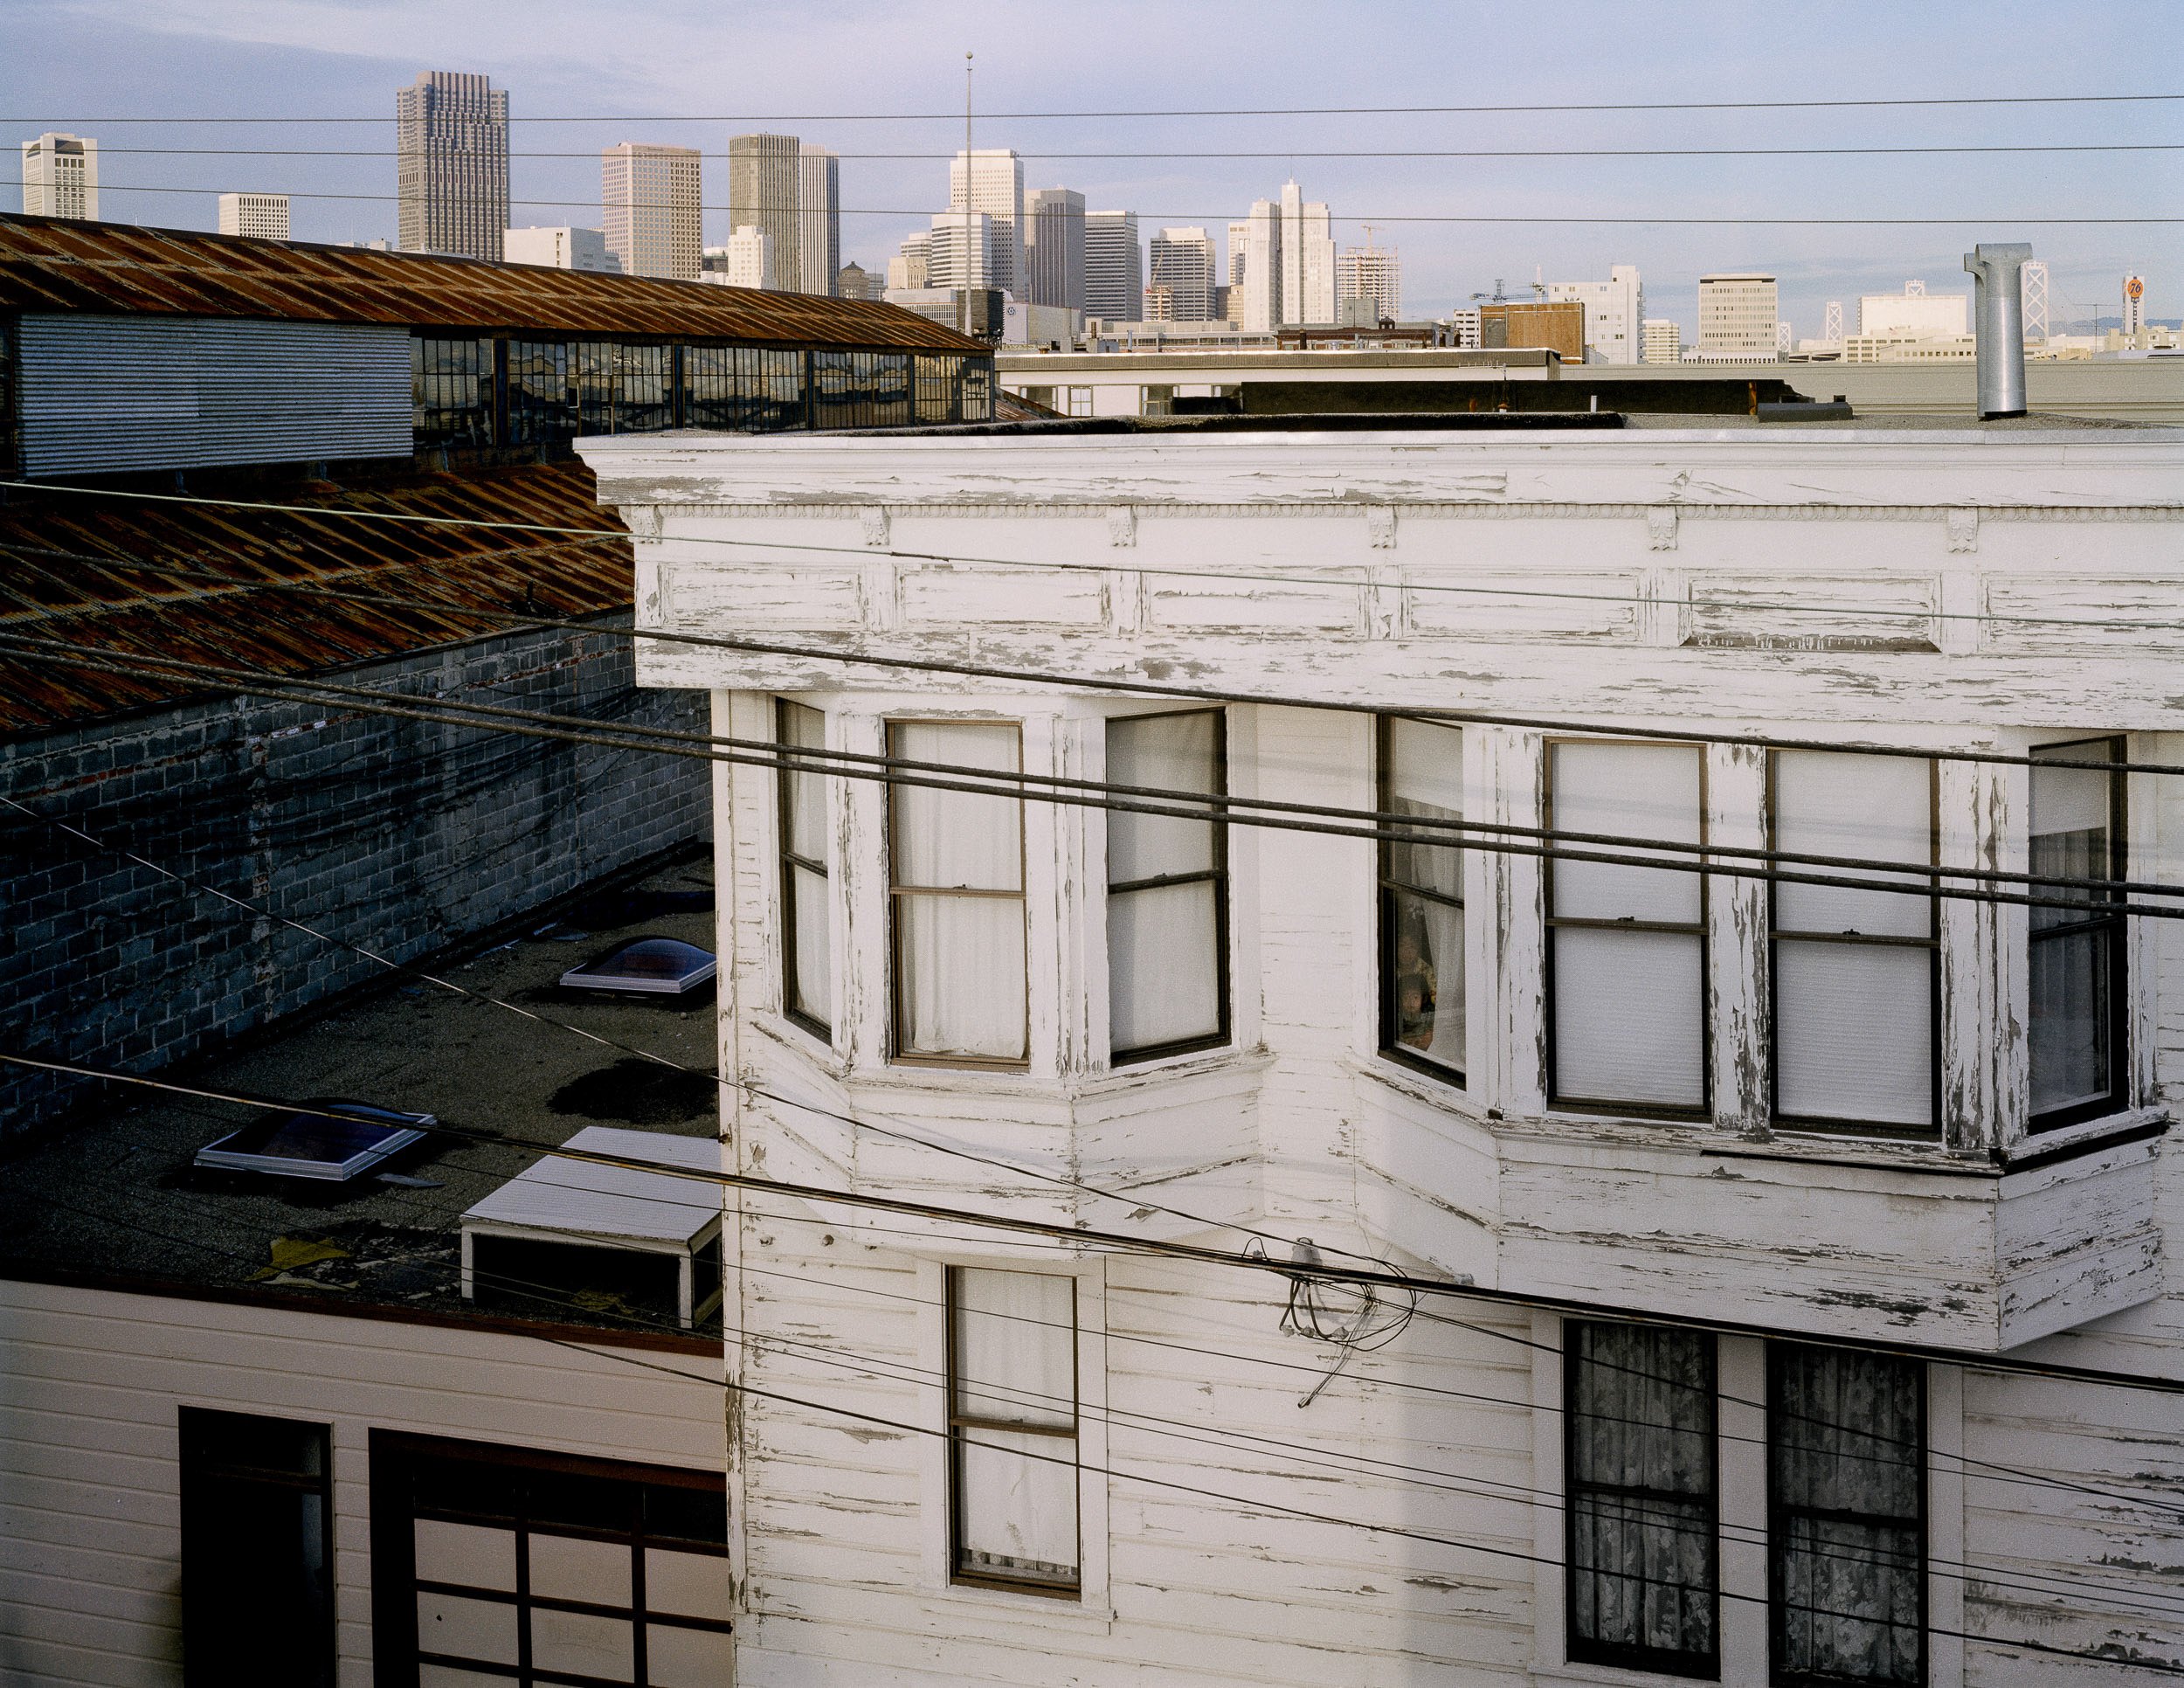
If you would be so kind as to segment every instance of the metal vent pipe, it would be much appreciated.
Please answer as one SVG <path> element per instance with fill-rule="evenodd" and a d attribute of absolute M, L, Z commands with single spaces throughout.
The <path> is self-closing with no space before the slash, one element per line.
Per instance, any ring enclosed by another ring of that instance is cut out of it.
<path fill-rule="evenodd" d="M 2021 267 L 2033 256 L 2027 243 L 1980 244 L 1963 259 L 1963 268 L 1973 277 L 1978 414 L 1982 419 L 2022 416 L 2027 410 Z"/>

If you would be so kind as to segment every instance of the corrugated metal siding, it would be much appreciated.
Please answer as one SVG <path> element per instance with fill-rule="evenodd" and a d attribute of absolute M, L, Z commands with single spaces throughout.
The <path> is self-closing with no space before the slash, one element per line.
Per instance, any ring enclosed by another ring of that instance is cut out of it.
<path fill-rule="evenodd" d="M 406 457 L 412 452 L 409 335 L 400 329 L 364 325 L 35 314 L 19 320 L 19 408 L 23 472 L 31 475 L 337 459 Z"/>

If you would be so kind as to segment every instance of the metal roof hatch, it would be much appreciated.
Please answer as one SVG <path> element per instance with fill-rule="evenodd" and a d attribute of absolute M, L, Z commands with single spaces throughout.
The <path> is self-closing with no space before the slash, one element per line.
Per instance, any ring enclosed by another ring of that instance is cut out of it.
<path fill-rule="evenodd" d="M 381 1169 L 396 1156 L 424 1140 L 439 1122 L 432 1114 L 402 1112 L 349 1100 L 312 1097 L 298 1106 L 269 1110 L 248 1125 L 200 1149 L 193 1159 L 197 1166 L 331 1183 L 346 1183 Z"/>

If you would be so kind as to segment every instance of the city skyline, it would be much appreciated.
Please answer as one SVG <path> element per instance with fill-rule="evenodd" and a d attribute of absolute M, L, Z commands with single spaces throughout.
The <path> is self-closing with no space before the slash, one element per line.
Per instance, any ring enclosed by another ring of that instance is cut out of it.
<path fill-rule="evenodd" d="M 802 121 L 804 140 L 844 153 L 840 259 L 874 270 L 942 205 L 936 175 L 963 141 L 936 117 L 961 100 L 957 33 L 979 49 L 979 104 L 1006 111 L 1168 108 L 1234 103 L 1206 94 L 1233 66 L 1273 105 L 1713 100 L 1737 80 L 1789 73 L 1813 96 L 1951 98 L 2001 93 L 2115 92 L 2112 40 L 2161 16 L 2149 4 L 2108 8 L 2103 31 L 1992 31 L 1973 52 L 1921 51 L 1959 36 L 1960 19 L 1886 13 L 1871 5 L 1780 10 L 1766 28 L 1670 5 L 1647 35 L 1614 29 L 1613 8 L 1584 5 L 1552 55 L 1526 56 L 1544 25 L 1513 18 L 1476 52 L 1460 94 L 1369 47 L 1386 34 L 1442 20 L 1405 5 L 1372 9 L 1384 29 L 1349 47 L 1315 31 L 1309 52 L 1280 31 L 1196 31 L 1160 62 L 1139 57 L 1067 74 L 997 35 L 998 10 L 967 4 L 907 31 L 879 9 L 849 6 L 813 22 L 786 13 L 750 19 L 748 47 L 772 66 L 760 110 L 738 117 L 718 93 L 728 33 L 695 8 L 666 4 L 624 30 L 553 4 L 554 26 L 516 29 L 512 9 L 488 5 L 434 23 L 430 60 L 386 52 L 425 11 L 397 0 L 350 10 L 195 0 L 149 19 L 99 0 L 65 5 L 17 57 L 22 141 L 45 128 L 97 135 L 96 116 L 208 111 L 207 99 L 260 116 L 274 87 L 283 111 L 357 117 L 384 109 L 385 89 L 433 65 L 475 70 L 515 94 L 511 225 L 589 223 L 600 147 L 626 138 L 724 154 L 728 133 L 793 124 L 783 110 L 933 112 L 930 124 Z M 1105 123 L 978 116 L 973 145 L 1019 152 L 1027 182 L 1067 184 L 1093 206 L 1134 210 L 1141 230 L 1198 225 L 1217 233 L 1289 173 L 1331 206 L 1338 246 L 1358 245 L 1368 217 L 1402 253 L 1406 315 L 1441 315 L 1498 275 L 1591 277 L 1629 263 L 1647 275 L 1648 314 L 1695 326 L 1697 277 L 1711 270 L 1764 269 L 1780 277 L 1784 313 L 1801 338 L 1820 336 L 1824 301 L 1955 275 L 1959 255 L 1978 239 L 2026 238 L 2051 267 L 2056 323 L 2118 315 L 2121 275 L 2146 274 L 2151 317 L 2174 317 L 2184 241 L 2170 228 L 2045 228 L 2011 222 L 1842 229 L 1405 223 L 1440 215 L 1904 215 L 1989 211 L 2158 215 L 2152 154 L 2114 153 L 1917 159 L 1481 161 L 1324 157 L 1320 151 L 1726 146 L 2070 144 L 2165 138 L 2166 107 L 2110 106 L 1810 113 L 1269 118 Z M 113 155 L 114 147 L 204 145 L 222 130 L 148 124 L 106 135 L 105 215 L 154 225 L 213 227 L 217 193 L 238 186 L 231 162 Z M 255 158 L 249 186 L 291 193 L 297 238 L 340 240 L 393 234 L 393 209 L 391 190 L 389 160 Z M 1886 17 L 1902 69 L 1840 56 L 1821 76 L 1808 52 L 1820 38 L 1848 41 Z M 246 139 L 262 147 L 350 145 L 370 131 L 253 126 Z M 524 127 L 526 116 L 591 114 L 624 118 L 616 134 L 574 123 Z M 644 110 L 720 113 L 706 126 L 641 118 Z M 1057 157 L 1102 149 L 1162 154 L 1146 160 Z M 705 214 L 708 243 L 732 232 L 724 208 Z M 1214 150 L 1255 154 L 1233 162 L 1190 156 Z"/>

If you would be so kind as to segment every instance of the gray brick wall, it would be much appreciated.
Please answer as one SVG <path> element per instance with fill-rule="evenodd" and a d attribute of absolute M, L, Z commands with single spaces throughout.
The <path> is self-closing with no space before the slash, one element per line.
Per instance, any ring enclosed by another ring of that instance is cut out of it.
<path fill-rule="evenodd" d="M 402 960 L 429 952 L 644 857 L 708 834 L 708 783 L 703 762 L 239 696 L 96 723 L 0 747 L 0 792 L 195 879 Z M 0 809 L 0 1041 L 35 1056 L 148 1070 L 203 1054 L 384 972 L 367 961 Z M 619 722 L 705 730 L 703 695 L 636 690 L 625 639 L 543 632 L 428 652 L 345 671 L 342 682 Z M 0 1132 L 59 1117 L 98 1086 L 0 1067 Z"/>

